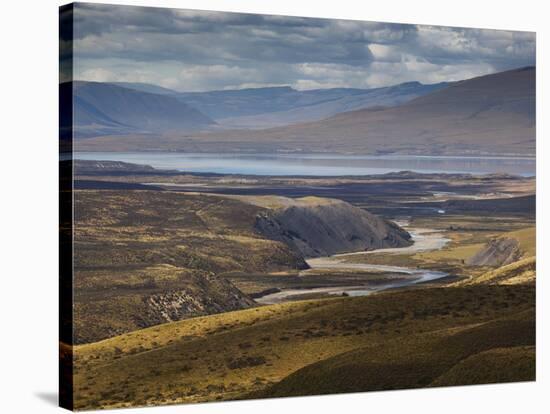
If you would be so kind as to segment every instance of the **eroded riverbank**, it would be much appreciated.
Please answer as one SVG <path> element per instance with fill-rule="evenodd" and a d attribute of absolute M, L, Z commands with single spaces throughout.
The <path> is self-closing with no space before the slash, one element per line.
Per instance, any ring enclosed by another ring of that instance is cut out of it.
<path fill-rule="evenodd" d="M 442 249 L 450 240 L 437 230 L 422 228 L 408 228 L 414 243 L 409 247 L 381 249 L 374 251 L 345 253 L 326 257 L 314 258 L 306 260 L 311 269 L 300 272 L 300 277 L 306 278 L 310 275 L 326 272 L 348 272 L 353 271 L 363 273 L 375 273 L 381 275 L 384 281 L 377 280 L 375 283 L 367 281 L 361 285 L 343 286 L 332 286 L 298 289 L 283 289 L 255 299 L 259 304 L 274 304 L 297 299 L 311 295 L 337 295 L 362 296 L 388 289 L 404 287 L 411 285 L 437 280 L 449 276 L 446 272 L 425 269 L 365 263 L 351 263 L 343 260 L 344 257 L 355 255 L 367 255 L 374 252 L 388 254 L 413 254 L 419 252 L 423 252 Z"/>

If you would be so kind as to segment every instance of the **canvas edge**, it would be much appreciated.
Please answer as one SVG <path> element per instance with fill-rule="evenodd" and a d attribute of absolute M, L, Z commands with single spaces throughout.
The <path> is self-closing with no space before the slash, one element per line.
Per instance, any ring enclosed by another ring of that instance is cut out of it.
<path fill-rule="evenodd" d="M 73 68 L 73 16 L 74 4 L 59 6 L 59 385 L 59 406 L 69 410 L 74 410 L 74 388 L 73 337 L 73 97 L 72 90 Z"/>

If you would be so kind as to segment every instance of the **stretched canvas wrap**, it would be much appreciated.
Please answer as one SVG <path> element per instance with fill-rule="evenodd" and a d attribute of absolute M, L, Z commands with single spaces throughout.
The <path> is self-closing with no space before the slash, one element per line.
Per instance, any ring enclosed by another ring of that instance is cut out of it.
<path fill-rule="evenodd" d="M 80 410 L 535 380 L 535 33 L 527 32 L 78 3 L 60 8 L 60 400 L 63 407 Z"/>

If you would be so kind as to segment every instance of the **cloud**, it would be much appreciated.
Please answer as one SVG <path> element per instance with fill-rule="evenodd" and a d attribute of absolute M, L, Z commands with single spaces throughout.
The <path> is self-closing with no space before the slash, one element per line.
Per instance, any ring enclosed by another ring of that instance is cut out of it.
<path fill-rule="evenodd" d="M 90 79 L 99 82 L 110 82 L 121 80 L 117 78 L 117 74 L 111 71 L 101 68 L 93 68 L 91 69 L 87 69 L 82 72 L 81 76 L 86 79 Z"/>
<path fill-rule="evenodd" d="M 75 78 L 88 80 L 146 82 L 186 91 L 238 88 L 253 85 L 288 85 L 302 89 L 326 87 L 358 87 L 365 88 L 395 84 L 405 81 L 438 82 L 444 80 L 456 80 L 535 63 L 535 37 L 533 33 L 324 19 L 122 6 L 76 3 L 74 13 L 74 52 Z"/>

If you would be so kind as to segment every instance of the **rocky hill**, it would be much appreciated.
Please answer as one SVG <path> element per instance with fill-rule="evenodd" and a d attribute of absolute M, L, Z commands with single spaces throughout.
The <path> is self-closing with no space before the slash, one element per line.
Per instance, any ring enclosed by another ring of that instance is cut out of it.
<path fill-rule="evenodd" d="M 503 266 L 514 262 L 518 260 L 522 257 L 523 253 L 520 248 L 519 242 L 517 240 L 510 238 L 496 238 L 498 239 L 493 239 L 488 242 L 485 247 L 478 252 L 472 257 L 468 259 L 466 263 L 469 265 L 478 266 Z"/>
<path fill-rule="evenodd" d="M 255 302 L 226 279 L 207 272 L 193 271 L 183 268 L 166 265 L 158 265 L 149 267 L 136 267 L 131 270 L 124 270 L 117 266 L 112 266 L 108 276 L 113 280 L 109 281 L 104 272 L 89 269 L 77 271 L 75 283 L 78 289 L 74 307 L 75 344 L 93 342 L 135 330 L 197 316 L 206 315 L 248 308 L 255 305 Z"/>
<path fill-rule="evenodd" d="M 534 283 L 536 279 L 536 227 L 529 227 L 506 233 L 490 240 L 477 251 L 473 256 L 466 260 L 466 264 L 473 266 L 493 267 L 489 270 L 480 269 L 483 273 L 477 275 L 464 281 L 459 281 L 456 285 L 462 285 L 495 284 L 504 285 Z"/>
<path fill-rule="evenodd" d="M 298 200 L 286 199 L 281 205 L 273 204 L 271 209 L 261 212 L 257 217 L 255 226 L 261 234 L 270 239 L 283 242 L 295 251 L 299 251 L 304 257 L 328 256 L 339 253 L 394 247 L 404 247 L 412 244 L 410 234 L 392 222 L 380 218 L 366 211 L 341 200 L 312 197 L 306 197 Z"/>

